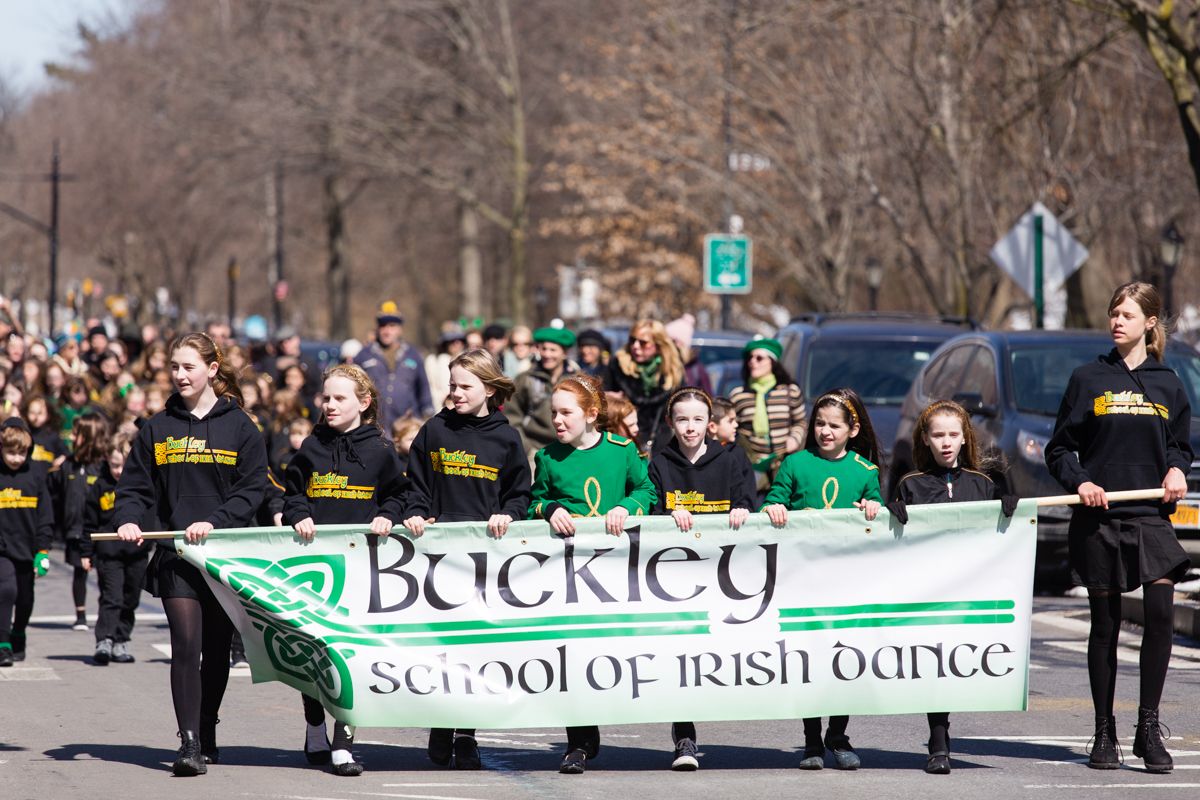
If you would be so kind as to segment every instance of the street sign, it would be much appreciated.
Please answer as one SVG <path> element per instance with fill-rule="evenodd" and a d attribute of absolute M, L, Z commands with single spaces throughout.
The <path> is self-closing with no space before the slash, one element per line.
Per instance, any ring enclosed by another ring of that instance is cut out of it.
<path fill-rule="evenodd" d="M 1057 219 L 1041 202 L 1035 202 L 1031 209 L 1024 214 L 1007 234 L 995 244 L 989 254 L 992 261 L 1012 277 L 1016 284 L 1036 303 L 1040 315 L 1043 306 L 1056 306 L 1062 294 L 1063 314 L 1065 318 L 1065 282 L 1083 263 L 1089 255 L 1088 251 Z M 1059 322 L 1048 327 L 1063 327 Z"/>
<path fill-rule="evenodd" d="M 709 293 L 722 294 L 749 294 L 752 286 L 752 244 L 750 237 L 743 235 L 707 234 L 704 243 L 704 290 Z"/>

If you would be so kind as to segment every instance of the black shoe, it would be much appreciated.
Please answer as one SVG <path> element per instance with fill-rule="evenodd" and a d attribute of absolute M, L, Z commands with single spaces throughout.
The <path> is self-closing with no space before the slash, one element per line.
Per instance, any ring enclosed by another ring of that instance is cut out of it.
<path fill-rule="evenodd" d="M 950 752 L 950 739 L 947 728 L 940 725 L 931 726 L 929 742 L 929 755 L 924 769 L 927 774 L 950 774 L 951 768 L 949 756 Z"/>
<path fill-rule="evenodd" d="M 697 746 L 693 739 L 685 737 L 676 742 L 675 749 L 675 755 L 671 767 L 672 771 L 694 771 L 699 768 L 699 764 L 697 756 Z"/>
<path fill-rule="evenodd" d="M 853 750 L 848 738 L 844 735 L 834 737 L 827 734 L 825 740 L 826 747 L 834 757 L 834 765 L 836 769 L 852 771 L 858 769 L 861 765 L 861 760 Z"/>
<path fill-rule="evenodd" d="M 172 767 L 173 775 L 181 777 L 188 777 L 206 774 L 207 767 L 201 752 L 199 740 L 196 733 L 192 731 L 181 731 L 179 733 L 182 743 Z"/>
<path fill-rule="evenodd" d="M 439 766 L 449 766 L 453 752 L 454 736 L 453 729 L 430 729 L 427 751 L 428 756 L 433 763 Z"/>
<path fill-rule="evenodd" d="M 1173 759 L 1166 749 L 1162 739 L 1161 724 L 1158 718 L 1158 710 L 1139 707 L 1137 724 L 1133 746 L 1133 755 L 1142 759 L 1146 770 L 1151 773 L 1160 774 L 1173 771 Z"/>
<path fill-rule="evenodd" d="M 583 748 L 576 748 L 568 751 L 564 756 L 559 768 L 560 774 L 583 774 L 586 768 L 587 754 Z"/>
<path fill-rule="evenodd" d="M 134 663 L 136 659 L 129 650 L 128 642 L 115 642 L 112 648 L 112 661 L 116 663 Z"/>
<path fill-rule="evenodd" d="M 108 638 L 104 638 L 99 641 L 96 646 L 93 657 L 95 663 L 102 666 L 106 665 L 112 660 L 114 643 L 112 639 Z"/>
<path fill-rule="evenodd" d="M 18 650 L 14 649 L 12 653 L 12 658 L 14 662 L 24 662 L 26 659 L 26 651 L 23 649 Z"/>
<path fill-rule="evenodd" d="M 85 631 L 89 630 L 85 612 L 77 612 L 76 620 L 72 626 L 72 630 L 77 631 Z"/>
<path fill-rule="evenodd" d="M 929 774 L 950 774 L 951 769 L 949 753 L 944 751 L 934 753 L 930 753 L 928 757 L 924 771 Z"/>
<path fill-rule="evenodd" d="M 805 747 L 802 759 L 798 765 L 800 769 L 809 770 L 819 770 L 824 768 L 825 756 L 825 746 L 823 741 L 818 735 L 815 739 L 806 737 Z"/>
<path fill-rule="evenodd" d="M 1088 768 L 1108 770 L 1120 768 L 1121 758 L 1118 750 L 1119 744 L 1117 740 L 1115 717 L 1097 717 L 1095 723 L 1095 730 L 1089 755 Z"/>
<path fill-rule="evenodd" d="M 364 768 L 361 763 L 355 761 L 352 761 L 340 764 L 331 764 L 331 770 L 332 774 L 342 777 L 356 777 L 362 775 Z"/>
<path fill-rule="evenodd" d="M 209 764 L 219 764 L 219 749 L 216 744 L 215 727 L 221 721 L 215 717 L 206 717 L 202 715 L 200 723 L 199 738 L 201 752 L 205 762 Z"/>
<path fill-rule="evenodd" d="M 473 736 L 459 736 L 454 739 L 453 745 L 454 757 L 454 768 L 460 770 L 477 770 L 482 769 L 481 759 L 476 740 Z"/>
<path fill-rule="evenodd" d="M 0 667 L 12 667 L 14 663 L 13 651 L 7 647 L 0 647 Z"/>
<path fill-rule="evenodd" d="M 232 649 L 230 657 L 230 664 L 231 668 L 240 668 L 249 666 L 244 650 Z"/>

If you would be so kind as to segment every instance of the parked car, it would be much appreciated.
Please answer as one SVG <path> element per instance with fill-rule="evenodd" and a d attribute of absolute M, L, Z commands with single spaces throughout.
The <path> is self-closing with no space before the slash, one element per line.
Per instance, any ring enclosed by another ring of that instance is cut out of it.
<path fill-rule="evenodd" d="M 844 386 L 852 388 L 862 396 L 883 451 L 885 465 L 889 459 L 901 405 L 915 377 L 942 343 L 964 332 L 977 329 L 978 325 L 969 319 L 893 313 L 863 313 L 859 314 L 812 314 L 795 317 L 777 336 L 783 347 L 782 364 L 801 388 L 809 405 L 825 391 Z"/>
<path fill-rule="evenodd" d="M 888 488 L 913 467 L 911 438 L 916 419 L 929 402 L 941 399 L 955 399 L 970 411 L 982 451 L 999 451 L 1006 459 L 1009 490 L 1023 497 L 1064 495 L 1064 489 L 1051 477 L 1043 456 L 1072 370 L 1112 349 L 1111 336 L 1101 331 L 994 331 L 963 334 L 943 344 L 917 376 L 900 412 L 886 484 Z M 1200 354 L 1184 343 L 1172 340 L 1168 345 L 1165 361 L 1180 377 L 1192 407 L 1191 446 L 1200 454 Z M 1182 535 L 1200 533 L 1200 460 L 1194 462 L 1188 476 L 1189 493 L 1172 518 Z M 1046 548 L 1065 543 L 1070 507 L 1056 506 L 1039 509 L 1039 539 Z"/>

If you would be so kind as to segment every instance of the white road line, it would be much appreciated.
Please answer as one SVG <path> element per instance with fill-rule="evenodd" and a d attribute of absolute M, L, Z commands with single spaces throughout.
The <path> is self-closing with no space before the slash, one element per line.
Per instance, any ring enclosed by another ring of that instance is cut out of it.
<path fill-rule="evenodd" d="M 1090 623 L 1085 620 L 1068 617 L 1062 612 L 1039 612 L 1032 615 L 1032 621 L 1040 622 L 1053 627 L 1078 633 L 1085 640 L 1090 631 Z M 1194 661 L 1200 664 L 1200 648 L 1190 647 L 1185 645 L 1175 644 L 1173 648 L 1173 660 L 1177 657 L 1186 661 Z M 1119 637 L 1119 644 L 1137 651 L 1140 647 L 1140 637 L 1136 634 L 1128 631 L 1122 630 Z"/>
<path fill-rule="evenodd" d="M 486 798 L 470 798 L 458 796 L 390 793 L 372 792 L 362 792 L 356 791 L 350 793 L 357 795 L 396 798 L 407 798 L 410 800 L 489 800 Z"/>
<path fill-rule="evenodd" d="M 1174 789 L 1193 789 L 1200 788 L 1200 783 L 1134 783 L 1107 784 L 1043 784 L 1025 785 L 1024 789 L 1113 789 L 1128 790 L 1161 789 L 1165 788 Z"/>
<path fill-rule="evenodd" d="M 230 672 L 230 677 L 253 677 L 249 666 L 241 666 L 239 667 L 231 667 Z M 152 645 L 153 648 L 161 653 L 168 658 L 172 658 L 172 649 L 170 643 L 157 643 Z"/>
<path fill-rule="evenodd" d="M 57 681 L 61 679 L 53 668 L 43 667 L 13 667 L 0 670 L 0 681 L 27 682 L 38 681 L 42 682 L 49 681 Z"/>
<path fill-rule="evenodd" d="M 489 784 L 475 783 L 386 783 L 381 785 L 384 788 L 485 788 Z"/>
<path fill-rule="evenodd" d="M 37 625 L 74 623 L 76 618 L 74 615 L 46 615 L 31 617 L 30 624 Z M 136 618 L 137 622 L 156 623 L 165 622 L 167 618 L 164 613 L 137 613 Z M 95 616 L 89 615 L 89 624 L 94 625 L 95 620 Z"/>

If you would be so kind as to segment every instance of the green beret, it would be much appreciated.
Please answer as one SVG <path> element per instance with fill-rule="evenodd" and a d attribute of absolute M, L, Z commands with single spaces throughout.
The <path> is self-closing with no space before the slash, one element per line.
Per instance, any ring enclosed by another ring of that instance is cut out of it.
<path fill-rule="evenodd" d="M 546 342 L 557 344 L 564 349 L 568 349 L 576 344 L 576 335 L 566 328 L 544 327 L 534 331 L 533 336 L 533 342 L 538 343 Z"/>
<path fill-rule="evenodd" d="M 782 346 L 776 339 L 764 338 L 750 340 L 743 348 L 743 356 L 748 356 L 753 350 L 760 349 L 766 351 L 774 361 L 780 361 L 782 354 Z"/>

